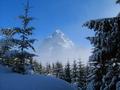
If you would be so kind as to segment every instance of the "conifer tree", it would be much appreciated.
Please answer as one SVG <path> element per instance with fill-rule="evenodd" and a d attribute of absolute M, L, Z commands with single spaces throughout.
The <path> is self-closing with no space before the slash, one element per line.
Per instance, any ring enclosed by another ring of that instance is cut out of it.
<path fill-rule="evenodd" d="M 81 60 L 79 60 L 78 65 L 78 78 L 77 83 L 78 81 L 78 87 L 83 88 L 81 89 L 85 90 L 86 86 L 86 66 L 85 68 L 84 64 L 82 64 Z"/>
<path fill-rule="evenodd" d="M 51 65 L 47 63 L 46 68 L 45 66 L 46 71 L 45 69 L 46 75 L 48 75 L 52 73 L 51 66 Z"/>
<path fill-rule="evenodd" d="M 73 61 L 72 72 L 71 70 L 72 75 L 71 73 L 72 79 L 72 83 L 77 83 L 78 77 L 78 69 L 77 65 L 76 60 Z"/>
<path fill-rule="evenodd" d="M 0 33 L 1 37 L 0 42 L 0 64 L 7 64 L 9 67 L 10 63 L 9 65 L 10 59 L 12 59 L 11 55 L 12 49 L 15 45 L 13 41 L 14 35 L 15 33 L 13 29 L 11 28 L 5 28 L 7 29 L 3 28 L 5 29 L 0 29 Z"/>
<path fill-rule="evenodd" d="M 57 78 L 64 79 L 63 67 L 62 63 L 58 62 L 56 62 L 54 71 L 55 75 Z"/>
<path fill-rule="evenodd" d="M 92 66 L 93 66 L 92 70 L 92 74 L 89 76 L 91 76 L 89 80 L 90 82 L 93 81 L 94 89 L 97 90 L 116 90 L 116 84 L 120 79 L 119 77 L 120 73 L 120 40 L 120 19 L 119 15 L 116 17 L 110 18 L 106 18 L 94 20 L 89 21 L 83 26 L 87 26 L 90 30 L 91 29 L 95 31 L 95 36 L 91 37 L 88 37 L 91 43 L 94 47 L 93 53 L 89 60 Z M 117 3 L 120 3 L 120 1 L 118 0 L 117 1 Z"/>
<path fill-rule="evenodd" d="M 21 73 L 27 73 L 27 69 L 33 68 L 32 67 L 32 59 L 34 55 L 35 57 L 35 55 L 28 52 L 27 49 L 31 48 L 34 52 L 35 51 L 34 47 L 31 45 L 34 43 L 35 39 L 31 39 L 30 36 L 32 35 L 33 31 L 34 28 L 32 26 L 28 26 L 31 24 L 29 24 L 33 19 L 33 18 L 29 16 L 29 12 L 30 8 L 29 3 L 28 1 L 27 4 L 25 6 L 24 11 L 24 15 L 19 16 L 20 20 L 21 18 L 22 23 L 22 27 L 17 27 L 13 29 L 17 32 L 15 33 L 18 34 L 19 38 L 15 39 L 14 40 L 15 44 L 16 43 L 18 47 L 18 54 L 17 52 L 16 57 L 18 62 L 14 68 L 14 71 Z"/>
<path fill-rule="evenodd" d="M 43 74 L 44 73 L 43 68 L 43 67 L 42 63 L 38 63 L 37 61 L 33 61 L 32 66 L 33 64 L 33 69 L 34 73 L 41 74 Z"/>
<path fill-rule="evenodd" d="M 70 63 L 68 61 L 66 65 L 65 64 L 64 73 L 64 80 L 70 83 L 71 83 L 71 72 Z"/>
<path fill-rule="evenodd" d="M 55 64 L 53 62 L 51 66 L 52 68 L 52 72 L 51 72 L 54 77 L 55 75 Z"/>

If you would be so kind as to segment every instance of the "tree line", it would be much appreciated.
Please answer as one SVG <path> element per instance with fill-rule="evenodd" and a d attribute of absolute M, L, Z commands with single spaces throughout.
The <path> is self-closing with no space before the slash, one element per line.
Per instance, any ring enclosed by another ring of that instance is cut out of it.
<path fill-rule="evenodd" d="M 84 88 L 82 89 L 84 90 L 86 87 L 86 81 L 87 75 L 89 71 L 88 72 L 89 68 L 89 67 L 84 65 L 81 61 L 82 60 L 74 60 L 73 63 L 66 62 L 68 63 L 64 64 L 60 63 L 62 62 L 58 62 L 50 64 L 42 65 L 42 64 L 35 61 L 34 62 L 33 64 L 34 68 L 33 67 L 34 73 L 43 75 L 47 75 L 59 78 L 68 82 L 72 84 L 76 85 L 76 87 Z"/>

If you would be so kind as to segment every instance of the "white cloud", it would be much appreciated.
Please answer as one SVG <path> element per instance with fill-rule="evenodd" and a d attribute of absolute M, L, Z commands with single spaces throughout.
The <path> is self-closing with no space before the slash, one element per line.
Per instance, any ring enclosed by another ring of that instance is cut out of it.
<path fill-rule="evenodd" d="M 90 50 L 91 52 L 90 48 L 87 48 L 83 46 L 81 47 L 77 47 L 69 38 L 64 35 L 64 33 L 59 30 L 56 30 L 52 35 L 44 39 L 40 45 L 39 44 L 39 49 L 37 51 L 39 59 L 38 60 L 43 63 L 45 64 L 46 63 L 50 63 L 58 61 L 62 61 L 60 62 L 65 63 L 69 60 L 71 62 L 73 62 L 73 60 L 81 59 L 82 62 L 86 64 L 88 60 L 91 53 Z"/>
<path fill-rule="evenodd" d="M 86 47 L 77 47 L 73 46 L 75 47 L 67 49 L 66 48 L 62 49 L 64 48 L 57 48 L 57 49 L 53 47 L 49 48 L 49 51 L 47 48 L 43 50 L 43 48 L 39 48 L 38 51 L 38 57 L 39 59 L 38 60 L 44 64 L 49 63 L 55 62 L 58 61 L 62 61 L 60 62 L 65 63 L 69 60 L 71 62 L 73 62 L 73 60 L 81 59 L 81 61 L 85 64 L 87 64 L 89 57 L 91 54 L 91 49 Z"/>

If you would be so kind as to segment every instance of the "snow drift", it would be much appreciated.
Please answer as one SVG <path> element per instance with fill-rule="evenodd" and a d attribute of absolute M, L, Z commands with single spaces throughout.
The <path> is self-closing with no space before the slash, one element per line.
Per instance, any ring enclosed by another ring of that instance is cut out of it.
<path fill-rule="evenodd" d="M 68 83 L 62 80 L 58 79 L 55 78 L 50 76 L 34 75 L 22 75 L 10 72 L 11 71 L 7 70 L 4 68 L 0 66 L 0 90 L 77 90 L 75 89 Z"/>

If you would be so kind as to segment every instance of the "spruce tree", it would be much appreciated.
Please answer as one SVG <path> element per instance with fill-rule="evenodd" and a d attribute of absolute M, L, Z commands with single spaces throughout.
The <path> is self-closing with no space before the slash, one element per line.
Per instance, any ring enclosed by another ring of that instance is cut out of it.
<path fill-rule="evenodd" d="M 64 80 L 70 83 L 71 83 L 71 72 L 70 63 L 68 61 L 66 65 L 65 64 L 64 73 Z"/>
<path fill-rule="evenodd" d="M 0 42 L 0 64 L 2 64 L 10 66 L 10 60 L 12 59 L 11 54 L 13 53 L 11 53 L 13 48 L 15 45 L 13 41 L 14 35 L 15 33 L 13 29 L 11 28 L 2 28 L 4 29 L 0 29 L 0 33 L 1 37 Z"/>
<path fill-rule="evenodd" d="M 52 63 L 52 75 L 55 76 L 55 65 L 56 64 Z"/>
<path fill-rule="evenodd" d="M 81 89 L 85 90 L 86 86 L 86 66 L 85 68 L 84 64 L 82 64 L 81 60 L 79 60 L 78 65 L 78 78 L 77 83 L 78 81 L 78 87 L 83 88 Z"/>
<path fill-rule="evenodd" d="M 32 64 L 34 73 L 41 74 L 43 74 L 44 73 L 43 68 L 43 67 L 42 63 L 38 63 L 37 61 L 33 61 L 33 63 Z"/>
<path fill-rule="evenodd" d="M 94 47 L 93 53 L 89 60 L 91 65 L 92 65 L 92 74 L 89 75 L 89 79 L 88 79 L 91 83 L 93 80 L 93 85 L 95 90 L 116 90 L 116 84 L 120 79 L 119 77 L 120 73 L 120 55 L 120 19 L 119 14 L 117 17 L 107 18 L 100 19 L 88 21 L 88 22 L 83 25 L 86 26 L 90 29 L 94 30 L 95 34 L 96 35 L 92 37 L 88 37 L 91 43 Z M 119 0 L 116 2 L 119 3 Z"/>
<path fill-rule="evenodd" d="M 73 62 L 71 74 L 72 78 L 72 83 L 77 83 L 78 77 L 78 67 L 75 59 Z"/>
<path fill-rule="evenodd" d="M 18 35 L 19 38 L 14 39 L 14 41 L 17 45 L 18 47 L 17 51 L 18 49 L 18 54 L 17 52 L 16 57 L 18 62 L 14 68 L 13 70 L 20 73 L 27 73 L 27 69 L 31 69 L 30 68 L 32 69 L 32 60 L 34 55 L 35 57 L 35 55 L 28 52 L 27 49 L 31 48 L 34 52 L 35 51 L 34 47 L 31 45 L 34 43 L 35 39 L 31 39 L 30 36 L 32 35 L 33 31 L 34 28 L 32 26 L 28 26 L 31 24 L 29 24 L 33 19 L 33 18 L 29 16 L 29 12 L 30 8 L 29 3 L 28 1 L 27 4 L 25 6 L 24 11 L 24 15 L 19 16 L 20 20 L 21 18 L 22 23 L 22 27 L 15 27 L 14 29 Z"/>
<path fill-rule="evenodd" d="M 45 69 L 46 75 L 48 75 L 52 74 L 51 65 L 47 63 Z"/>
<path fill-rule="evenodd" d="M 64 79 L 63 67 L 62 63 L 58 62 L 56 62 L 54 71 L 55 75 L 57 78 Z"/>

